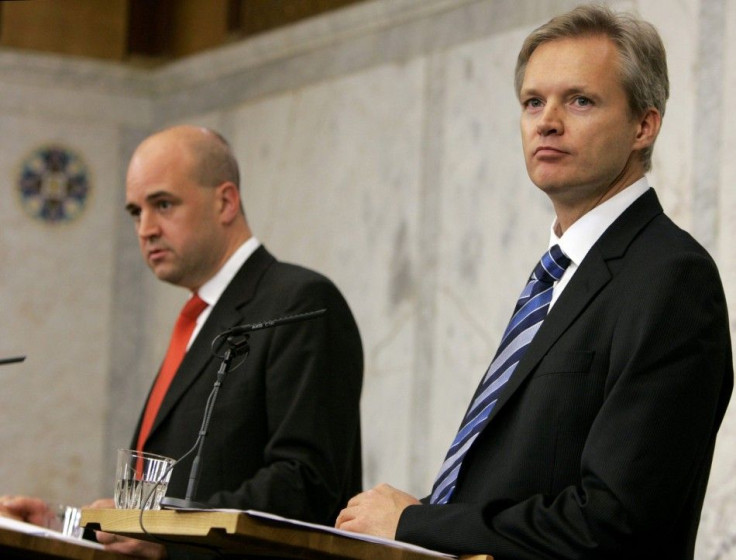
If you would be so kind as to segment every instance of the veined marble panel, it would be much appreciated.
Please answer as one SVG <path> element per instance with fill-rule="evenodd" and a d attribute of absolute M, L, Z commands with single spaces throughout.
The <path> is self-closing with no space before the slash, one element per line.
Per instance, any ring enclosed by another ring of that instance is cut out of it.
<path fill-rule="evenodd" d="M 722 76 L 711 74 L 710 83 L 700 85 L 699 90 L 704 97 L 711 95 L 718 98 L 720 105 L 718 112 L 714 117 L 720 121 L 717 159 L 709 161 L 716 178 L 714 183 L 718 188 L 713 199 L 715 222 L 713 226 L 716 240 L 714 250 L 724 284 L 730 314 L 732 342 L 736 343 L 733 336 L 736 331 L 736 255 L 733 244 L 736 234 L 736 159 L 732 156 L 736 151 L 736 133 L 730 119 L 730 103 L 736 94 L 736 2 L 723 0 L 710 0 L 710 8 L 719 10 L 723 18 L 722 47 L 718 52 L 702 53 L 703 57 L 721 57 Z M 733 397 L 719 434 L 696 547 L 696 558 L 712 560 L 736 560 L 736 452 L 734 445 L 736 438 L 736 398 Z M 709 119 L 704 113 L 711 100 L 698 98 L 693 102 L 694 131 L 691 135 L 694 142 L 705 141 L 700 135 L 714 132 L 697 128 L 702 118 Z"/>
<path fill-rule="evenodd" d="M 0 206 L 0 255 L 3 264 L 0 279 L 0 304 L 3 314 L 0 342 L 0 355 L 27 354 L 26 362 L 9 368 L 3 365 L 3 389 L 0 393 L 0 409 L 3 415 L 0 443 L 5 451 L 0 467 L 3 492 L 28 493 L 50 500 L 81 504 L 98 497 L 98 491 L 114 474 L 103 469 L 99 450 L 102 446 L 107 400 L 107 349 L 113 258 L 111 247 L 111 192 L 117 183 L 117 136 L 106 127 L 0 116 L 0 128 L 6 132 L 0 139 L 0 169 L 3 175 L 3 202 Z M 27 215 L 22 209 L 15 192 L 19 163 L 35 148 L 50 141 L 60 142 L 80 154 L 88 166 L 92 189 L 85 211 L 74 222 L 49 225 Z"/>
<path fill-rule="evenodd" d="M 296 262 L 324 273 L 334 280 L 351 304 L 362 334 L 366 360 L 363 400 L 365 476 L 368 486 L 385 479 L 404 486 L 411 477 L 407 461 L 409 418 L 416 322 L 417 210 L 419 206 L 419 169 L 424 62 L 416 61 L 406 64 L 386 65 L 270 98 L 247 103 L 232 112 L 231 139 L 241 161 L 246 212 L 256 235 L 282 260 Z"/>

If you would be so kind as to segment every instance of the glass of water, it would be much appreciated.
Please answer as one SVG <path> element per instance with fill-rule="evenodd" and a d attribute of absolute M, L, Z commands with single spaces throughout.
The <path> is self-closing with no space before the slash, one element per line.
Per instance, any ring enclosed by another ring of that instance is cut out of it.
<path fill-rule="evenodd" d="M 121 509 L 147 509 L 151 510 L 160 509 L 160 501 L 165 495 L 175 461 L 169 457 L 128 449 L 118 449 L 114 497 L 115 507 Z"/>
<path fill-rule="evenodd" d="M 65 535 L 76 538 L 81 538 L 84 529 L 80 527 L 81 509 L 76 507 L 63 504 L 48 504 L 53 516 L 48 520 L 47 527 L 53 530 L 60 532 Z"/>

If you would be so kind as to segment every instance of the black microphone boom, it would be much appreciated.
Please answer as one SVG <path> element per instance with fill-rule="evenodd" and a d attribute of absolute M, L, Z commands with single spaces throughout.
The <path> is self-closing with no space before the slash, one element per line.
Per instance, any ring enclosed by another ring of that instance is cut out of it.
<path fill-rule="evenodd" d="M 224 332 L 221 336 L 236 336 L 254 331 L 277 326 L 289 323 L 312 319 L 323 315 L 327 310 L 323 308 L 318 310 L 283 317 L 263 322 L 238 326 L 231 328 Z"/>
<path fill-rule="evenodd" d="M 17 363 L 22 362 L 25 360 L 26 356 L 14 356 L 16 357 L 5 358 L 1 358 L 0 361 L 0 365 L 7 364 Z"/>

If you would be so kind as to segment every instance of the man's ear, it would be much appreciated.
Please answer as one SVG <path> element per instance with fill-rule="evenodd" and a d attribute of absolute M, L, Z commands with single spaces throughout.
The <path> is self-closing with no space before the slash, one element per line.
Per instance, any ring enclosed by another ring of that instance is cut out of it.
<path fill-rule="evenodd" d="M 235 220 L 241 212 L 241 203 L 240 194 L 237 186 L 233 182 L 226 181 L 216 187 L 218 208 L 219 216 L 223 223 L 228 224 Z"/>
<path fill-rule="evenodd" d="M 660 112 L 655 107 L 649 107 L 638 120 L 638 126 L 633 149 L 638 150 L 642 150 L 653 145 L 660 131 L 662 121 Z"/>

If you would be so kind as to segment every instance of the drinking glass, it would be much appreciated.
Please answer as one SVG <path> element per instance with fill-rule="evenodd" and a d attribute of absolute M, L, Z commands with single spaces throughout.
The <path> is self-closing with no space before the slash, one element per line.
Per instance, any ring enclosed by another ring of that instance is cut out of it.
<path fill-rule="evenodd" d="M 165 496 L 175 460 L 167 457 L 146 452 L 128 449 L 118 449 L 114 497 L 115 507 L 121 509 L 160 509 L 160 501 Z"/>
<path fill-rule="evenodd" d="M 49 507 L 55 515 L 49 520 L 48 527 L 65 535 L 76 538 L 81 538 L 84 529 L 80 527 L 81 509 L 76 507 L 63 504 L 50 504 Z"/>

